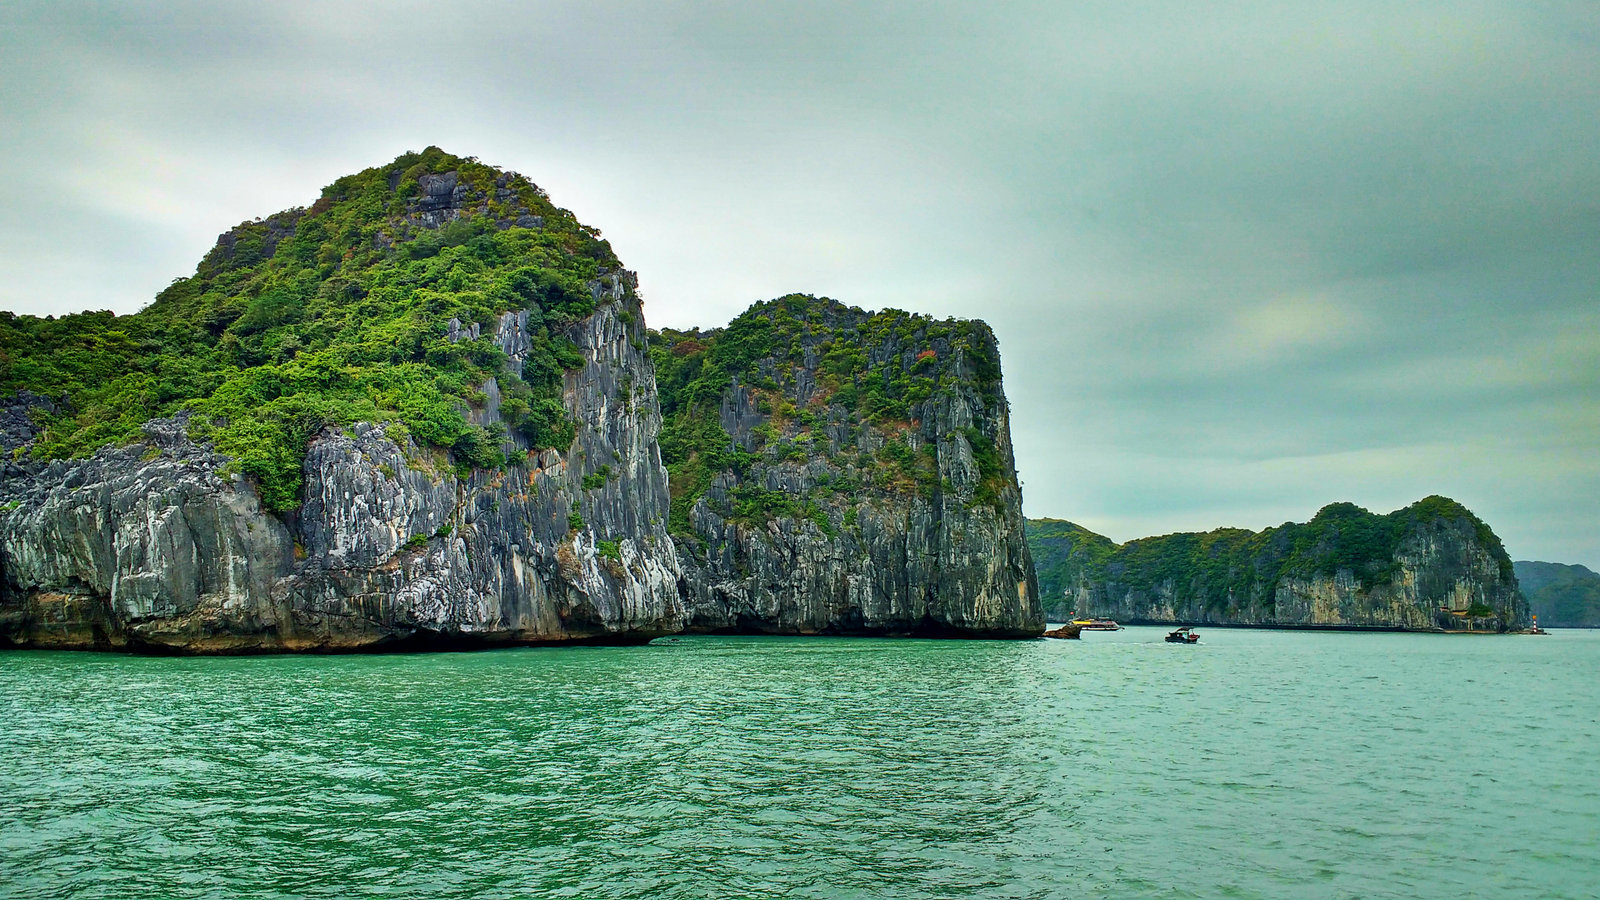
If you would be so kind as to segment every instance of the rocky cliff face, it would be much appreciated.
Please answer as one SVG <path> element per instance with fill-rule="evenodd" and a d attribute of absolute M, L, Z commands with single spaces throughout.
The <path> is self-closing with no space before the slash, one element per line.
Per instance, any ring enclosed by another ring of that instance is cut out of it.
<path fill-rule="evenodd" d="M 655 338 L 669 425 L 663 446 L 673 471 L 674 529 L 680 553 L 689 626 L 692 630 L 789 634 L 899 634 L 1007 637 L 1036 636 L 1044 630 L 1036 583 L 1025 541 L 995 340 L 982 322 L 939 322 L 894 311 L 872 314 L 827 300 L 795 295 L 755 307 L 726 328 L 713 332 L 665 332 Z"/>
<path fill-rule="evenodd" d="M 1289 524 L 1258 533 L 1229 529 L 1203 534 L 1178 534 L 1117 544 L 1067 524 L 1039 522 L 1034 535 L 1051 545 L 1039 550 L 1050 557 L 1063 612 L 1115 618 L 1125 623 L 1196 623 L 1343 628 L 1503 631 L 1526 626 L 1529 613 L 1505 551 L 1491 530 L 1467 509 L 1445 498 L 1434 496 L 1384 517 L 1347 504 L 1333 504 L 1306 525 Z"/>
<path fill-rule="evenodd" d="M 681 629 L 677 558 L 665 529 L 668 496 L 656 441 L 659 421 L 638 306 L 621 272 L 595 283 L 609 301 L 571 331 L 584 365 L 567 373 L 563 402 L 580 428 L 566 453 L 546 449 L 502 470 L 458 470 L 445 455 L 368 423 L 322 430 L 311 440 L 304 459 L 304 504 L 288 517 L 265 511 L 247 478 L 225 475 L 227 459 L 189 438 L 185 420 L 152 420 L 141 444 L 103 449 L 88 459 L 5 465 L 0 490 L 0 640 L 22 646 L 188 652 L 348 650 L 387 645 L 432 646 L 569 641 L 639 641 Z M 519 367 L 527 316 L 508 311 L 493 337 Z M 488 402 L 476 415 L 493 425 L 499 414 Z"/>

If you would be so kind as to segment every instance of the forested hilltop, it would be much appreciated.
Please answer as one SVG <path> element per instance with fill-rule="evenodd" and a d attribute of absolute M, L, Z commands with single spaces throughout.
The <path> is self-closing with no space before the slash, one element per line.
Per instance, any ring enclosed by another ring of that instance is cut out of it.
<path fill-rule="evenodd" d="M 0 398 L 24 389 L 40 396 L 31 415 L 41 429 L 26 452 L 35 459 L 81 458 L 104 446 L 139 440 L 144 422 L 187 412 L 193 437 L 210 442 L 241 471 L 256 478 L 266 506 L 284 512 L 299 505 L 305 446 L 320 427 L 368 421 L 446 452 L 462 467 L 502 468 L 517 450 L 504 432 L 470 423 L 466 410 L 484 407 L 484 382 L 497 379 L 504 429 L 518 431 L 532 448 L 566 447 L 576 427 L 559 402 L 563 372 L 583 366 L 583 358 L 563 330 L 590 315 L 600 297 L 588 284 L 604 272 L 621 269 L 608 243 L 520 176 L 431 148 L 335 181 L 314 204 L 242 224 L 223 234 L 192 276 L 177 279 L 140 312 L 120 317 L 104 311 L 43 318 L 0 312 Z M 508 368 L 506 353 L 482 330 L 510 310 L 530 309 L 529 344 L 519 375 Z"/>
<path fill-rule="evenodd" d="M 1528 607 L 1518 591 L 1511 561 L 1491 528 L 1457 502 L 1433 495 L 1385 516 L 1348 503 L 1329 504 L 1307 523 L 1288 523 L 1258 532 L 1230 529 L 1142 538 L 1121 545 L 1069 522 L 1049 519 L 1028 520 L 1028 534 L 1049 616 L 1060 619 L 1076 615 L 1109 616 L 1132 622 L 1205 622 L 1274 625 L 1505 630 L 1526 625 Z"/>
<path fill-rule="evenodd" d="M 1516 561 L 1514 565 L 1519 583 L 1528 599 L 1531 612 L 1539 617 L 1539 625 L 1554 627 L 1600 627 L 1600 575 L 1584 566 L 1532 561 Z"/>

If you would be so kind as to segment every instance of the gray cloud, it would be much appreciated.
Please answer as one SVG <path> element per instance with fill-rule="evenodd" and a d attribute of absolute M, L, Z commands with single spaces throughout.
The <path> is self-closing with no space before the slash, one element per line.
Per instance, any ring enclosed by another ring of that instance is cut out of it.
<path fill-rule="evenodd" d="M 1600 116 L 1600 13 L 1587 3 L 1074 4 L 581 3 L 349 4 L 60 3 L 0 10 L 0 145 L 13 191 L 0 213 L 1 306 L 28 312 L 136 308 L 198 260 L 218 232 L 238 221 L 309 201 L 335 177 L 432 143 L 526 173 L 607 235 L 640 277 L 653 324 L 719 324 L 754 300 L 802 289 L 865 305 L 987 318 L 1001 336 L 1029 514 L 1068 516 L 1116 537 L 1302 519 L 1336 498 L 1387 511 L 1433 491 L 1457 497 L 1494 524 L 1515 556 L 1600 565 L 1600 303 Z"/>

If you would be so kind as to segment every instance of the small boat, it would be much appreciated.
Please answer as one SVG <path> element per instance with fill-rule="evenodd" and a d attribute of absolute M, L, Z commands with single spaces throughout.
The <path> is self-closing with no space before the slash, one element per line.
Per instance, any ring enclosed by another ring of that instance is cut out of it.
<path fill-rule="evenodd" d="M 1188 644 L 1193 644 L 1199 641 L 1198 635 L 1192 633 L 1192 626 L 1184 626 L 1167 634 L 1165 638 L 1165 642 Z"/>
<path fill-rule="evenodd" d="M 1112 619 L 1104 618 L 1083 618 L 1071 620 L 1071 624 L 1083 630 L 1109 631 L 1122 630 L 1121 626 Z"/>

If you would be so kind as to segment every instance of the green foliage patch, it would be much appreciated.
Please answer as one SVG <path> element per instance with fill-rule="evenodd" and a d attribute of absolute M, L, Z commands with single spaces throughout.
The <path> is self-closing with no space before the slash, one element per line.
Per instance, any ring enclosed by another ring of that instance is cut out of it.
<path fill-rule="evenodd" d="M 1075 586 L 1080 575 L 1099 576 L 1107 560 L 1116 552 L 1118 545 L 1108 538 L 1068 521 L 1046 518 L 1026 520 L 1025 531 L 1047 615 L 1060 619 L 1074 612 L 1063 603 L 1066 591 Z"/>
<path fill-rule="evenodd" d="M 586 490 L 590 490 L 603 487 L 611 476 L 611 467 L 607 464 L 601 466 L 595 471 L 584 476 L 582 480 L 582 487 Z"/>

